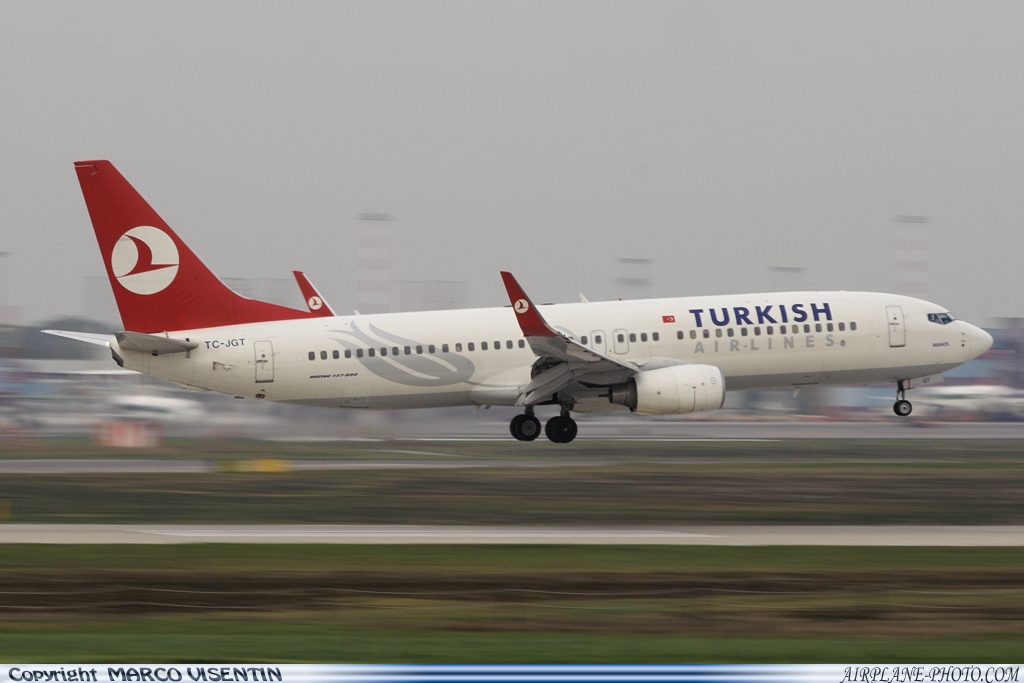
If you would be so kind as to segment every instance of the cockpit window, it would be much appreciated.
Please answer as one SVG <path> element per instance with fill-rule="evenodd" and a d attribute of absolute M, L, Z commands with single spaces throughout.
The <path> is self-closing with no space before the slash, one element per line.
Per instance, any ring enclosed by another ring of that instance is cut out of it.
<path fill-rule="evenodd" d="M 935 323 L 945 325 L 955 320 L 955 319 L 950 313 L 946 312 L 947 313 L 932 313 L 928 314 L 928 321 Z"/>

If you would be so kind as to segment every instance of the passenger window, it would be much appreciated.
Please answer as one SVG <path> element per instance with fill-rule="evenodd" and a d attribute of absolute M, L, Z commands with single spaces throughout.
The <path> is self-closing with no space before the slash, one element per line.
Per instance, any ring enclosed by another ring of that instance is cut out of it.
<path fill-rule="evenodd" d="M 310 351 L 308 355 L 309 360 L 311 361 L 315 360 L 315 352 Z"/>
<path fill-rule="evenodd" d="M 507 340 L 506 343 L 506 348 L 509 349 L 513 349 L 513 344 L 512 340 Z"/>
<path fill-rule="evenodd" d="M 678 330 L 680 331 L 677 331 L 677 339 L 681 340 L 684 339 L 684 333 L 682 330 Z M 693 331 L 691 331 L 691 336 L 693 333 Z"/>
<path fill-rule="evenodd" d="M 771 326 L 767 326 L 766 329 L 766 334 L 770 336 L 773 335 L 773 327 Z"/>
<path fill-rule="evenodd" d="M 761 330 L 759 326 L 755 326 L 757 327 L 754 327 L 754 335 L 756 336 L 760 336 L 761 332 Z"/>
<path fill-rule="evenodd" d="M 484 341 L 485 342 L 481 342 L 481 350 L 488 350 L 488 342 Z"/>
<path fill-rule="evenodd" d="M 525 348 L 525 341 L 524 339 L 520 339 L 519 338 L 518 343 L 519 348 Z M 600 338 L 598 337 L 597 341 L 600 342 Z"/>
<path fill-rule="evenodd" d="M 462 352 L 462 343 L 456 343 L 455 346 L 455 351 L 458 352 Z M 445 345 L 445 352 L 447 352 L 447 345 Z"/>
<path fill-rule="evenodd" d="M 636 334 L 634 333 L 630 333 L 629 336 L 630 342 L 636 342 Z"/>
<path fill-rule="evenodd" d="M 404 349 L 405 356 L 406 355 L 410 355 L 411 353 L 411 349 L 409 346 L 405 346 Z"/>
<path fill-rule="evenodd" d="M 703 332 L 703 337 L 705 338 L 709 338 L 710 336 L 710 332 L 708 329 L 704 329 Z"/>
<path fill-rule="evenodd" d="M 696 330 L 691 330 L 690 333 L 690 337 L 691 339 L 695 339 L 696 337 Z"/>
<path fill-rule="evenodd" d="M 583 345 L 587 345 L 588 343 L 588 337 L 585 335 L 581 337 L 581 344 Z"/>
<path fill-rule="evenodd" d="M 350 359 L 352 357 L 352 353 L 351 350 L 346 349 L 344 354 L 346 359 Z"/>
<path fill-rule="evenodd" d="M 421 354 L 423 353 L 423 349 L 422 345 L 417 345 L 416 348 L 416 352 L 417 354 Z"/>
<path fill-rule="evenodd" d="M 851 322 L 850 325 L 850 329 L 851 331 L 855 331 L 857 330 L 857 326 L 856 322 Z"/>
<path fill-rule="evenodd" d="M 822 326 L 820 323 L 816 323 L 815 326 L 815 331 L 817 332 L 821 332 L 822 330 Z"/>
<path fill-rule="evenodd" d="M 320 356 L 322 360 L 326 360 L 328 356 L 327 352 L 324 350 L 323 349 L 320 353 Z"/>
<path fill-rule="evenodd" d="M 392 354 L 397 356 L 398 354 L 399 356 L 400 351 L 399 346 L 398 348 L 397 346 L 392 348 Z"/>
<path fill-rule="evenodd" d="M 380 352 L 380 353 L 382 357 L 387 356 L 387 349 L 386 347 L 381 347 Z"/>
<path fill-rule="evenodd" d="M 734 329 L 732 328 L 728 328 L 727 331 L 727 336 L 729 337 L 733 337 L 734 335 Z"/>
<path fill-rule="evenodd" d="M 834 328 L 833 327 L 833 323 L 829 322 L 831 323 L 828 323 L 826 328 L 828 332 L 832 332 Z"/>
<path fill-rule="evenodd" d="M 715 330 L 716 337 L 717 337 L 721 338 L 723 335 L 722 329 L 720 328 L 719 328 Z"/>
<path fill-rule="evenodd" d="M 600 335 L 596 335 L 595 338 L 595 343 L 597 344 L 601 344 L 602 342 L 602 336 Z"/>
<path fill-rule="evenodd" d="M 475 350 L 474 344 L 473 342 L 469 342 L 467 345 L 467 350 L 471 352 Z"/>
<path fill-rule="evenodd" d="M 841 322 L 838 324 L 838 328 L 840 332 L 845 331 L 845 323 Z"/>
<path fill-rule="evenodd" d="M 748 328 L 743 327 L 745 328 L 740 328 L 741 336 L 748 336 L 749 332 Z"/>
<path fill-rule="evenodd" d="M 622 334 L 618 334 L 617 337 L 618 342 L 623 343 L 625 342 L 625 336 Z"/>
<path fill-rule="evenodd" d="M 809 333 L 810 331 L 810 325 L 808 324 L 804 324 L 804 331 L 805 333 Z"/>
<path fill-rule="evenodd" d="M 356 352 L 356 357 L 358 358 L 362 358 L 364 354 L 363 351 L 363 349 L 357 349 Z"/>
<path fill-rule="evenodd" d="M 495 341 L 494 344 L 494 348 L 495 350 L 499 350 L 501 349 L 501 345 L 500 341 Z"/>
<path fill-rule="evenodd" d="M 658 332 L 654 332 L 653 334 L 652 332 L 652 340 L 656 342 L 659 341 L 659 334 Z"/>
<path fill-rule="evenodd" d="M 647 333 L 641 333 L 640 338 L 642 342 L 646 342 L 647 340 Z"/>
<path fill-rule="evenodd" d="M 375 349 L 371 347 L 367 349 L 367 353 L 368 357 L 375 357 Z"/>
<path fill-rule="evenodd" d="M 335 359 L 339 359 L 340 355 L 338 350 L 333 350 L 332 355 L 334 360 Z"/>

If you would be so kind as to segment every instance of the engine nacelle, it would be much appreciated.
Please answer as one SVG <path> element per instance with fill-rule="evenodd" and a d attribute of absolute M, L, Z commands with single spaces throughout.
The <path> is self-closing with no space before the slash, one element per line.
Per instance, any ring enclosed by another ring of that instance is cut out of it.
<path fill-rule="evenodd" d="M 632 377 L 624 384 L 611 387 L 608 397 L 610 402 L 628 407 L 633 412 L 640 415 L 656 415 L 679 414 L 716 410 L 723 405 L 725 398 L 725 380 L 720 368 L 708 365 L 677 365 L 642 372 Z"/>

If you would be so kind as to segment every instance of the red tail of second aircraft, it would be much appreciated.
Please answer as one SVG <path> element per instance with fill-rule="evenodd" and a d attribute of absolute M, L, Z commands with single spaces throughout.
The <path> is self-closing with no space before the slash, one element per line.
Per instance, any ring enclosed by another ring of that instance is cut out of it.
<path fill-rule="evenodd" d="M 223 284 L 198 258 L 126 180 L 108 160 L 75 162 L 75 167 L 122 320 L 126 331 L 149 333 L 312 317 L 311 313 L 242 297 Z"/>

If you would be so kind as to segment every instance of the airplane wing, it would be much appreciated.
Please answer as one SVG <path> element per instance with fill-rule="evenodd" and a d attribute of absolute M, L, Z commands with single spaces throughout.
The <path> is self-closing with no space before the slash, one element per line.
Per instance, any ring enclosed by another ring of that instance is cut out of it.
<path fill-rule="evenodd" d="M 589 348 L 553 328 L 547 323 L 511 273 L 502 271 L 501 275 L 521 329 L 525 338 L 538 359 L 534 364 L 533 379 L 521 389 L 517 405 L 526 406 L 535 405 L 549 398 L 558 391 L 574 383 L 592 386 L 600 386 L 623 382 L 626 378 L 640 372 L 641 368 L 632 362 L 616 359 Z"/>
<path fill-rule="evenodd" d="M 296 279 L 309 310 L 313 315 L 321 317 L 335 317 L 335 313 L 326 301 L 308 279 L 302 271 L 293 271 L 293 274 Z"/>

